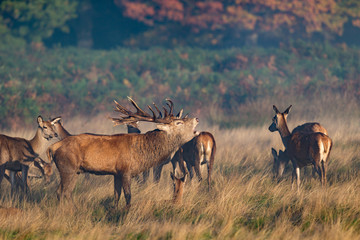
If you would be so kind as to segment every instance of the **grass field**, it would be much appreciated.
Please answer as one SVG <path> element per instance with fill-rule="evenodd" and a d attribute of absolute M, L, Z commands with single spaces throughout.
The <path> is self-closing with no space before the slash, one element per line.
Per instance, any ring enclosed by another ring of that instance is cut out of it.
<path fill-rule="evenodd" d="M 123 211 L 125 202 L 122 194 L 119 210 L 113 208 L 113 182 L 111 176 L 91 176 L 89 180 L 81 176 L 73 193 L 75 205 L 58 203 L 55 193 L 59 181 L 58 176 L 47 186 L 39 180 L 31 180 L 31 195 L 24 201 L 9 199 L 9 184 L 5 179 L 1 185 L 0 205 L 4 207 L 14 207 L 20 209 L 17 213 L 11 214 L 0 212 L 0 239 L 167 239 L 347 239 L 360 239 L 360 124 L 358 119 L 349 119 L 344 116 L 320 119 L 294 117 L 289 120 L 290 130 L 302 122 L 314 120 L 321 122 L 327 129 L 334 143 L 330 158 L 328 174 L 328 187 L 323 190 L 318 179 L 311 176 L 311 168 L 302 171 L 302 182 L 300 194 L 292 190 L 290 165 L 283 180 L 278 184 L 272 179 L 272 166 L 271 147 L 282 149 L 282 144 L 278 133 L 270 133 L 267 129 L 273 115 L 269 115 L 269 124 L 263 126 L 222 130 L 216 127 L 199 126 L 199 130 L 206 130 L 213 133 L 218 143 L 213 175 L 212 188 L 208 193 L 205 181 L 199 184 L 194 181 L 186 186 L 182 205 L 174 205 L 168 201 L 171 197 L 172 186 L 169 175 L 171 169 L 170 165 L 165 167 L 159 184 L 155 184 L 150 181 L 143 186 L 133 181 L 132 188 L 132 208 L 127 212 Z M 91 119 L 79 118 L 70 121 L 64 120 L 64 125 L 72 133 L 90 132 L 111 134 L 125 129 L 112 127 L 101 117 Z M 34 131 L 20 130 L 7 134 L 30 138 Z M 142 125 L 143 129 L 152 127 Z"/>

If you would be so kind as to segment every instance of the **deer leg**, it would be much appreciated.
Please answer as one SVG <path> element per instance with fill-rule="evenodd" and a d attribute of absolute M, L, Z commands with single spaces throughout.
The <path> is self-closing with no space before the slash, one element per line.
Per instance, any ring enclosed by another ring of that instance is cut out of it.
<path fill-rule="evenodd" d="M 193 166 L 189 165 L 187 165 L 188 170 L 190 178 L 190 182 L 191 181 L 194 175 L 193 170 Z"/>
<path fill-rule="evenodd" d="M 122 185 L 124 192 L 126 203 L 126 207 L 127 209 L 130 208 L 131 204 L 131 179 L 130 175 L 123 175 L 122 178 Z"/>
<path fill-rule="evenodd" d="M 163 168 L 163 164 L 159 164 L 161 165 L 154 166 L 153 168 L 154 182 L 158 183 L 160 181 L 162 169 Z"/>
<path fill-rule="evenodd" d="M 122 176 L 119 174 L 115 175 L 114 176 L 114 202 L 115 208 L 117 208 L 119 201 L 119 200 L 121 196 L 121 190 L 123 185 L 122 180 Z"/>
<path fill-rule="evenodd" d="M 67 199 L 71 199 L 73 189 L 75 188 L 76 182 L 78 176 L 75 171 L 71 171 L 73 172 L 60 173 L 61 181 L 60 180 L 60 185 L 57 191 L 58 197 L 60 200 L 64 198 Z"/>
<path fill-rule="evenodd" d="M 142 183 L 145 184 L 147 180 L 148 179 L 150 174 L 150 170 L 146 170 L 142 173 L 143 177 Z"/>
<path fill-rule="evenodd" d="M 296 174 L 297 182 L 297 189 L 299 193 L 300 190 L 300 168 L 297 166 L 295 170 Z"/>
<path fill-rule="evenodd" d="M 0 166 L 0 187 L 1 185 L 2 179 L 4 178 L 5 174 L 5 164 L 4 164 Z M 1 190 L 1 186 L 0 188 Z"/>
<path fill-rule="evenodd" d="M 200 170 L 200 166 L 199 162 L 196 162 L 194 167 L 196 175 L 197 175 L 199 182 L 202 181 L 201 171 Z"/>
<path fill-rule="evenodd" d="M 323 181 L 323 186 L 325 186 L 326 188 L 327 180 L 326 174 L 327 170 L 327 162 L 322 161 L 321 164 L 321 166 L 323 174 L 322 175 L 323 179 L 322 183 Z"/>
<path fill-rule="evenodd" d="M 16 175 L 15 171 L 10 170 L 9 172 L 9 176 L 11 187 L 11 196 L 13 196 L 15 192 L 15 173 Z"/>
<path fill-rule="evenodd" d="M 24 189 L 23 187 L 25 194 L 28 194 L 28 181 L 27 183 L 28 177 L 28 173 L 29 167 L 27 165 L 23 165 L 21 166 L 22 170 L 22 182 Z"/>
<path fill-rule="evenodd" d="M 316 162 L 314 165 L 314 167 L 319 176 L 320 181 L 323 186 L 323 174 L 322 169 L 319 162 Z"/>

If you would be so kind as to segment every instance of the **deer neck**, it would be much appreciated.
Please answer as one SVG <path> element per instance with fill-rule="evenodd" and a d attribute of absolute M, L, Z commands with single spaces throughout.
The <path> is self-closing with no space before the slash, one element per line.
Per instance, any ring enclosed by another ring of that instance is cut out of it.
<path fill-rule="evenodd" d="M 279 132 L 283 143 L 286 149 L 288 145 L 288 144 L 291 134 L 288 128 L 286 121 L 285 122 L 285 123 L 281 125 L 278 129 Z"/>
<path fill-rule="evenodd" d="M 45 138 L 41 136 L 41 130 L 42 129 L 38 128 L 34 137 L 29 141 L 31 146 L 36 154 L 40 154 L 46 151 L 47 147 L 51 144 L 49 144 L 50 141 L 45 139 Z"/>
<path fill-rule="evenodd" d="M 145 142 L 138 156 L 146 156 L 144 165 L 149 168 L 167 161 L 169 157 L 173 156 L 178 149 L 185 143 L 180 136 L 168 134 L 164 131 L 155 130 L 147 133 L 143 135 L 145 138 Z"/>
<path fill-rule="evenodd" d="M 182 202 L 183 192 L 183 187 L 184 183 L 179 180 L 175 180 L 177 181 L 176 184 L 176 188 L 174 192 L 173 198 L 173 202 L 176 203 L 180 203 Z"/>
<path fill-rule="evenodd" d="M 58 128 L 58 134 L 60 138 L 60 140 L 61 140 L 69 136 L 71 136 L 71 135 L 66 129 L 65 130 L 62 126 Z"/>

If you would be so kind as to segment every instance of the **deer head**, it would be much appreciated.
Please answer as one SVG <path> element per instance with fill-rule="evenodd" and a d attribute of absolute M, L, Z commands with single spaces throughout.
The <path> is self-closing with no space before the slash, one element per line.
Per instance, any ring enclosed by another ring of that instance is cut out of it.
<path fill-rule="evenodd" d="M 182 117 L 182 109 L 175 117 L 173 113 L 174 105 L 170 99 L 166 99 L 166 103 L 169 108 L 169 112 L 165 107 L 163 107 L 164 113 L 161 112 L 158 107 L 154 102 L 153 105 L 157 113 L 154 111 L 150 105 L 148 105 L 148 109 L 151 111 L 151 115 L 143 110 L 136 104 L 134 100 L 129 97 L 127 98 L 135 108 L 137 112 L 133 112 L 127 109 L 115 101 L 115 111 L 121 113 L 123 116 L 119 118 L 111 118 L 115 125 L 124 124 L 130 125 L 135 123 L 139 121 L 144 121 L 149 122 L 158 123 L 157 128 L 165 132 L 169 135 L 176 136 L 180 136 L 184 143 L 191 140 L 191 139 L 199 134 L 195 129 L 199 121 L 197 118 L 188 118 L 188 116 Z"/>
<path fill-rule="evenodd" d="M 278 178 L 282 176 L 289 159 L 286 153 L 281 150 L 279 150 L 279 154 L 277 154 L 277 151 L 273 148 L 272 147 L 273 163 L 273 171 L 275 175 L 276 178 Z"/>
<path fill-rule="evenodd" d="M 53 138 L 53 137 L 57 137 L 57 133 L 54 130 L 52 125 L 50 121 L 44 121 L 42 117 L 40 116 L 39 115 L 37 119 L 38 125 L 38 127 L 40 131 L 41 136 L 47 140 L 49 140 Z"/>
<path fill-rule="evenodd" d="M 172 172 L 170 172 L 170 176 L 173 182 L 173 202 L 176 203 L 181 203 L 182 201 L 183 192 L 184 188 L 184 184 L 186 180 L 187 173 L 188 173 L 186 169 L 186 163 L 184 162 L 182 162 L 183 166 L 178 166 L 181 164 L 177 162 L 176 162 L 174 171 Z"/>
<path fill-rule="evenodd" d="M 273 132 L 278 131 L 283 127 L 287 125 L 287 116 L 289 112 L 292 105 L 291 105 L 282 113 L 279 111 L 275 105 L 273 105 L 273 108 L 275 112 L 275 115 L 272 120 L 273 121 L 272 124 L 268 127 L 269 131 Z"/>

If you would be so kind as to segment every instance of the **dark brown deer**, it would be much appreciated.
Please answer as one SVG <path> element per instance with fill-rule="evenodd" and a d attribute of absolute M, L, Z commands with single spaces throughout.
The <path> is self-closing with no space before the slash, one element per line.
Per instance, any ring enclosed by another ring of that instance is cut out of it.
<path fill-rule="evenodd" d="M 281 150 L 279 150 L 279 155 L 277 152 L 274 148 L 272 148 L 273 162 L 273 168 L 275 175 L 275 177 L 279 180 L 282 176 L 287 165 L 290 160 L 285 153 Z M 297 132 L 304 132 L 309 133 L 320 132 L 326 134 L 324 135 L 328 135 L 328 133 L 326 129 L 318 123 L 316 122 L 312 122 L 310 123 L 306 123 L 302 125 L 300 125 L 293 129 L 292 134 L 296 133 Z M 314 174 L 315 168 L 313 171 L 313 176 Z"/>
<path fill-rule="evenodd" d="M 35 135 L 31 140 L 27 140 L 23 138 L 12 137 L 4 135 L 0 135 L 0 184 L 5 174 L 5 169 L 10 170 L 9 177 L 12 193 L 15 189 L 15 172 L 20 171 L 22 172 L 21 177 L 25 192 L 27 192 L 28 188 L 27 179 L 29 166 L 33 161 L 37 162 L 37 167 L 43 168 L 42 170 L 48 171 L 49 169 L 47 164 L 38 157 L 40 153 L 44 152 L 49 145 L 50 144 L 49 140 L 56 136 L 56 134 L 53 129 L 51 121 L 44 121 L 40 115 L 37 119 L 38 124 L 38 128 Z"/>
<path fill-rule="evenodd" d="M 59 198 L 70 198 L 72 190 L 75 186 L 78 173 L 87 172 L 99 175 L 114 175 L 114 184 L 115 206 L 117 206 L 121 193 L 121 189 L 123 189 L 127 207 L 130 207 L 131 198 L 130 183 L 132 177 L 148 169 L 165 161 L 172 155 L 185 143 L 189 141 L 197 134 L 195 128 L 199 122 L 197 118 L 177 117 L 173 115 L 173 102 L 167 99 L 167 104 L 170 110 L 168 112 L 164 107 L 164 113 L 163 115 L 155 104 L 157 115 L 149 105 L 152 115 L 140 109 L 130 97 L 129 100 L 136 109 L 136 112 L 130 111 L 115 101 L 116 107 L 115 111 L 121 114 L 120 118 L 112 118 L 115 124 L 127 124 L 139 121 L 144 121 L 158 123 L 156 130 L 148 132 L 144 134 L 128 134 L 106 135 L 82 134 L 74 136 L 70 136 L 61 141 L 61 145 L 56 150 L 52 152 L 52 157 L 59 171 L 61 179 L 57 193 Z"/>
<path fill-rule="evenodd" d="M 287 124 L 287 116 L 291 107 L 290 105 L 282 114 L 274 105 L 275 116 L 273 118 L 273 123 L 269 126 L 269 130 L 272 132 L 278 131 L 285 147 L 285 153 L 292 162 L 294 170 L 293 171 L 293 179 L 296 175 L 298 191 L 300 187 L 300 168 L 312 164 L 319 175 L 322 185 L 326 186 L 326 174 L 329 155 L 332 147 L 332 140 L 326 134 L 319 132 L 312 133 L 306 132 L 300 132 L 290 133 Z"/>

